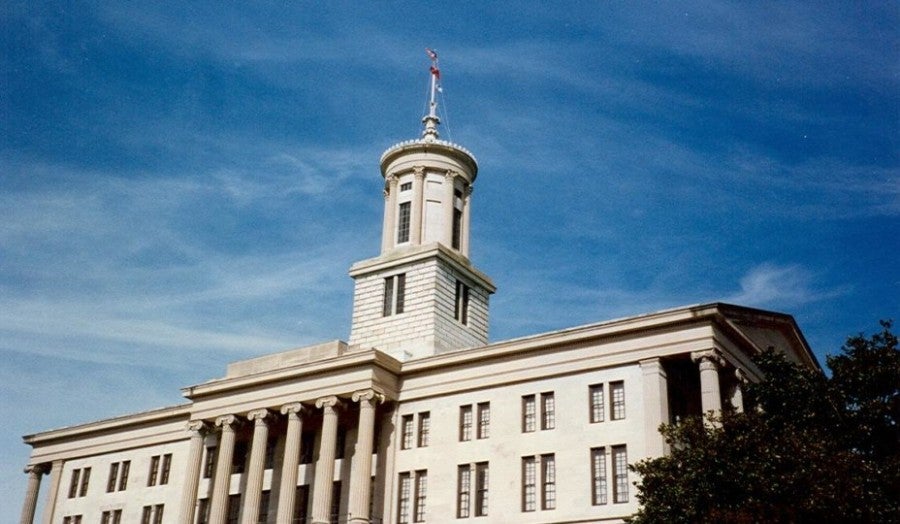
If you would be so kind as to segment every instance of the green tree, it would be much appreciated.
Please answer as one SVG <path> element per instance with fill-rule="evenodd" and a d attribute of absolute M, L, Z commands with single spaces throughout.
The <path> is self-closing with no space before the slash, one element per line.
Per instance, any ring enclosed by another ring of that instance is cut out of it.
<path fill-rule="evenodd" d="M 630 521 L 636 523 L 799 523 L 900 522 L 900 353 L 890 322 L 882 321 L 882 331 L 867 339 L 863 334 L 849 338 L 838 356 L 827 357 L 831 377 L 788 361 L 783 355 L 768 351 L 755 359 L 767 380 L 747 386 L 746 401 L 751 408 L 742 413 L 725 412 L 712 424 L 695 417 L 674 425 L 664 425 L 661 430 L 672 451 L 669 455 L 640 462 L 631 468 L 640 475 L 637 497 L 643 507 Z"/>

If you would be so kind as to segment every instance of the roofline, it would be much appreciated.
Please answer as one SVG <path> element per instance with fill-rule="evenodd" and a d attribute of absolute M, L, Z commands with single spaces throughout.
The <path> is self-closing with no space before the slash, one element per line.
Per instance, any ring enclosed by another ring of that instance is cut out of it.
<path fill-rule="evenodd" d="M 178 418 L 189 415 L 192 404 L 187 402 L 181 404 L 153 409 L 141 412 L 123 415 L 70 426 L 66 426 L 23 436 L 23 441 L 31 446 L 49 441 L 119 428 L 128 425 L 160 422 L 169 419 Z"/>

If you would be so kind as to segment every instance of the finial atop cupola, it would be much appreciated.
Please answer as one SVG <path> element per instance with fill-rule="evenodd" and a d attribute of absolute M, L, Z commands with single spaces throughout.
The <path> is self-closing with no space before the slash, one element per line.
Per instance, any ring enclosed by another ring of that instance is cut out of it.
<path fill-rule="evenodd" d="M 426 52 L 431 61 L 430 71 L 431 77 L 431 81 L 429 105 L 429 113 L 423 118 L 424 128 L 422 138 L 427 142 L 433 142 L 440 136 L 436 128 L 440 122 L 437 111 L 436 93 L 441 91 L 440 80 L 440 71 L 438 67 L 438 57 L 435 51 L 426 47 Z"/>

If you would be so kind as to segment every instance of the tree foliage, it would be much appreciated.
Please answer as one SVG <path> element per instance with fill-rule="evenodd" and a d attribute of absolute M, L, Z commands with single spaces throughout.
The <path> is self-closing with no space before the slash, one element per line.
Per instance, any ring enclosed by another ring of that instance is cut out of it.
<path fill-rule="evenodd" d="M 643 507 L 630 521 L 634 523 L 803 523 L 900 522 L 900 351 L 889 321 L 881 321 L 882 331 L 868 338 L 861 334 L 848 339 L 840 354 L 826 358 L 831 377 L 788 361 L 785 357 L 770 350 L 755 359 L 767 380 L 747 386 L 745 401 L 750 408 L 743 413 L 725 412 L 712 424 L 697 417 L 672 425 L 662 425 L 661 430 L 672 451 L 667 456 L 645 460 L 631 467 L 640 477 L 637 497 Z"/>

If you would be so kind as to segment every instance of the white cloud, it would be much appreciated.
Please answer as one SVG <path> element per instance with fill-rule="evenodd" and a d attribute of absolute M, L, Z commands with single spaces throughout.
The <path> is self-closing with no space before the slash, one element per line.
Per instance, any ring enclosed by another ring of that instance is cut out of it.
<path fill-rule="evenodd" d="M 836 297 L 846 291 L 839 289 L 824 290 L 816 288 L 816 274 L 796 264 L 784 265 L 778 265 L 771 263 L 764 263 L 751 268 L 740 280 L 740 291 L 726 298 L 725 301 L 748 306 L 786 308 Z"/>

